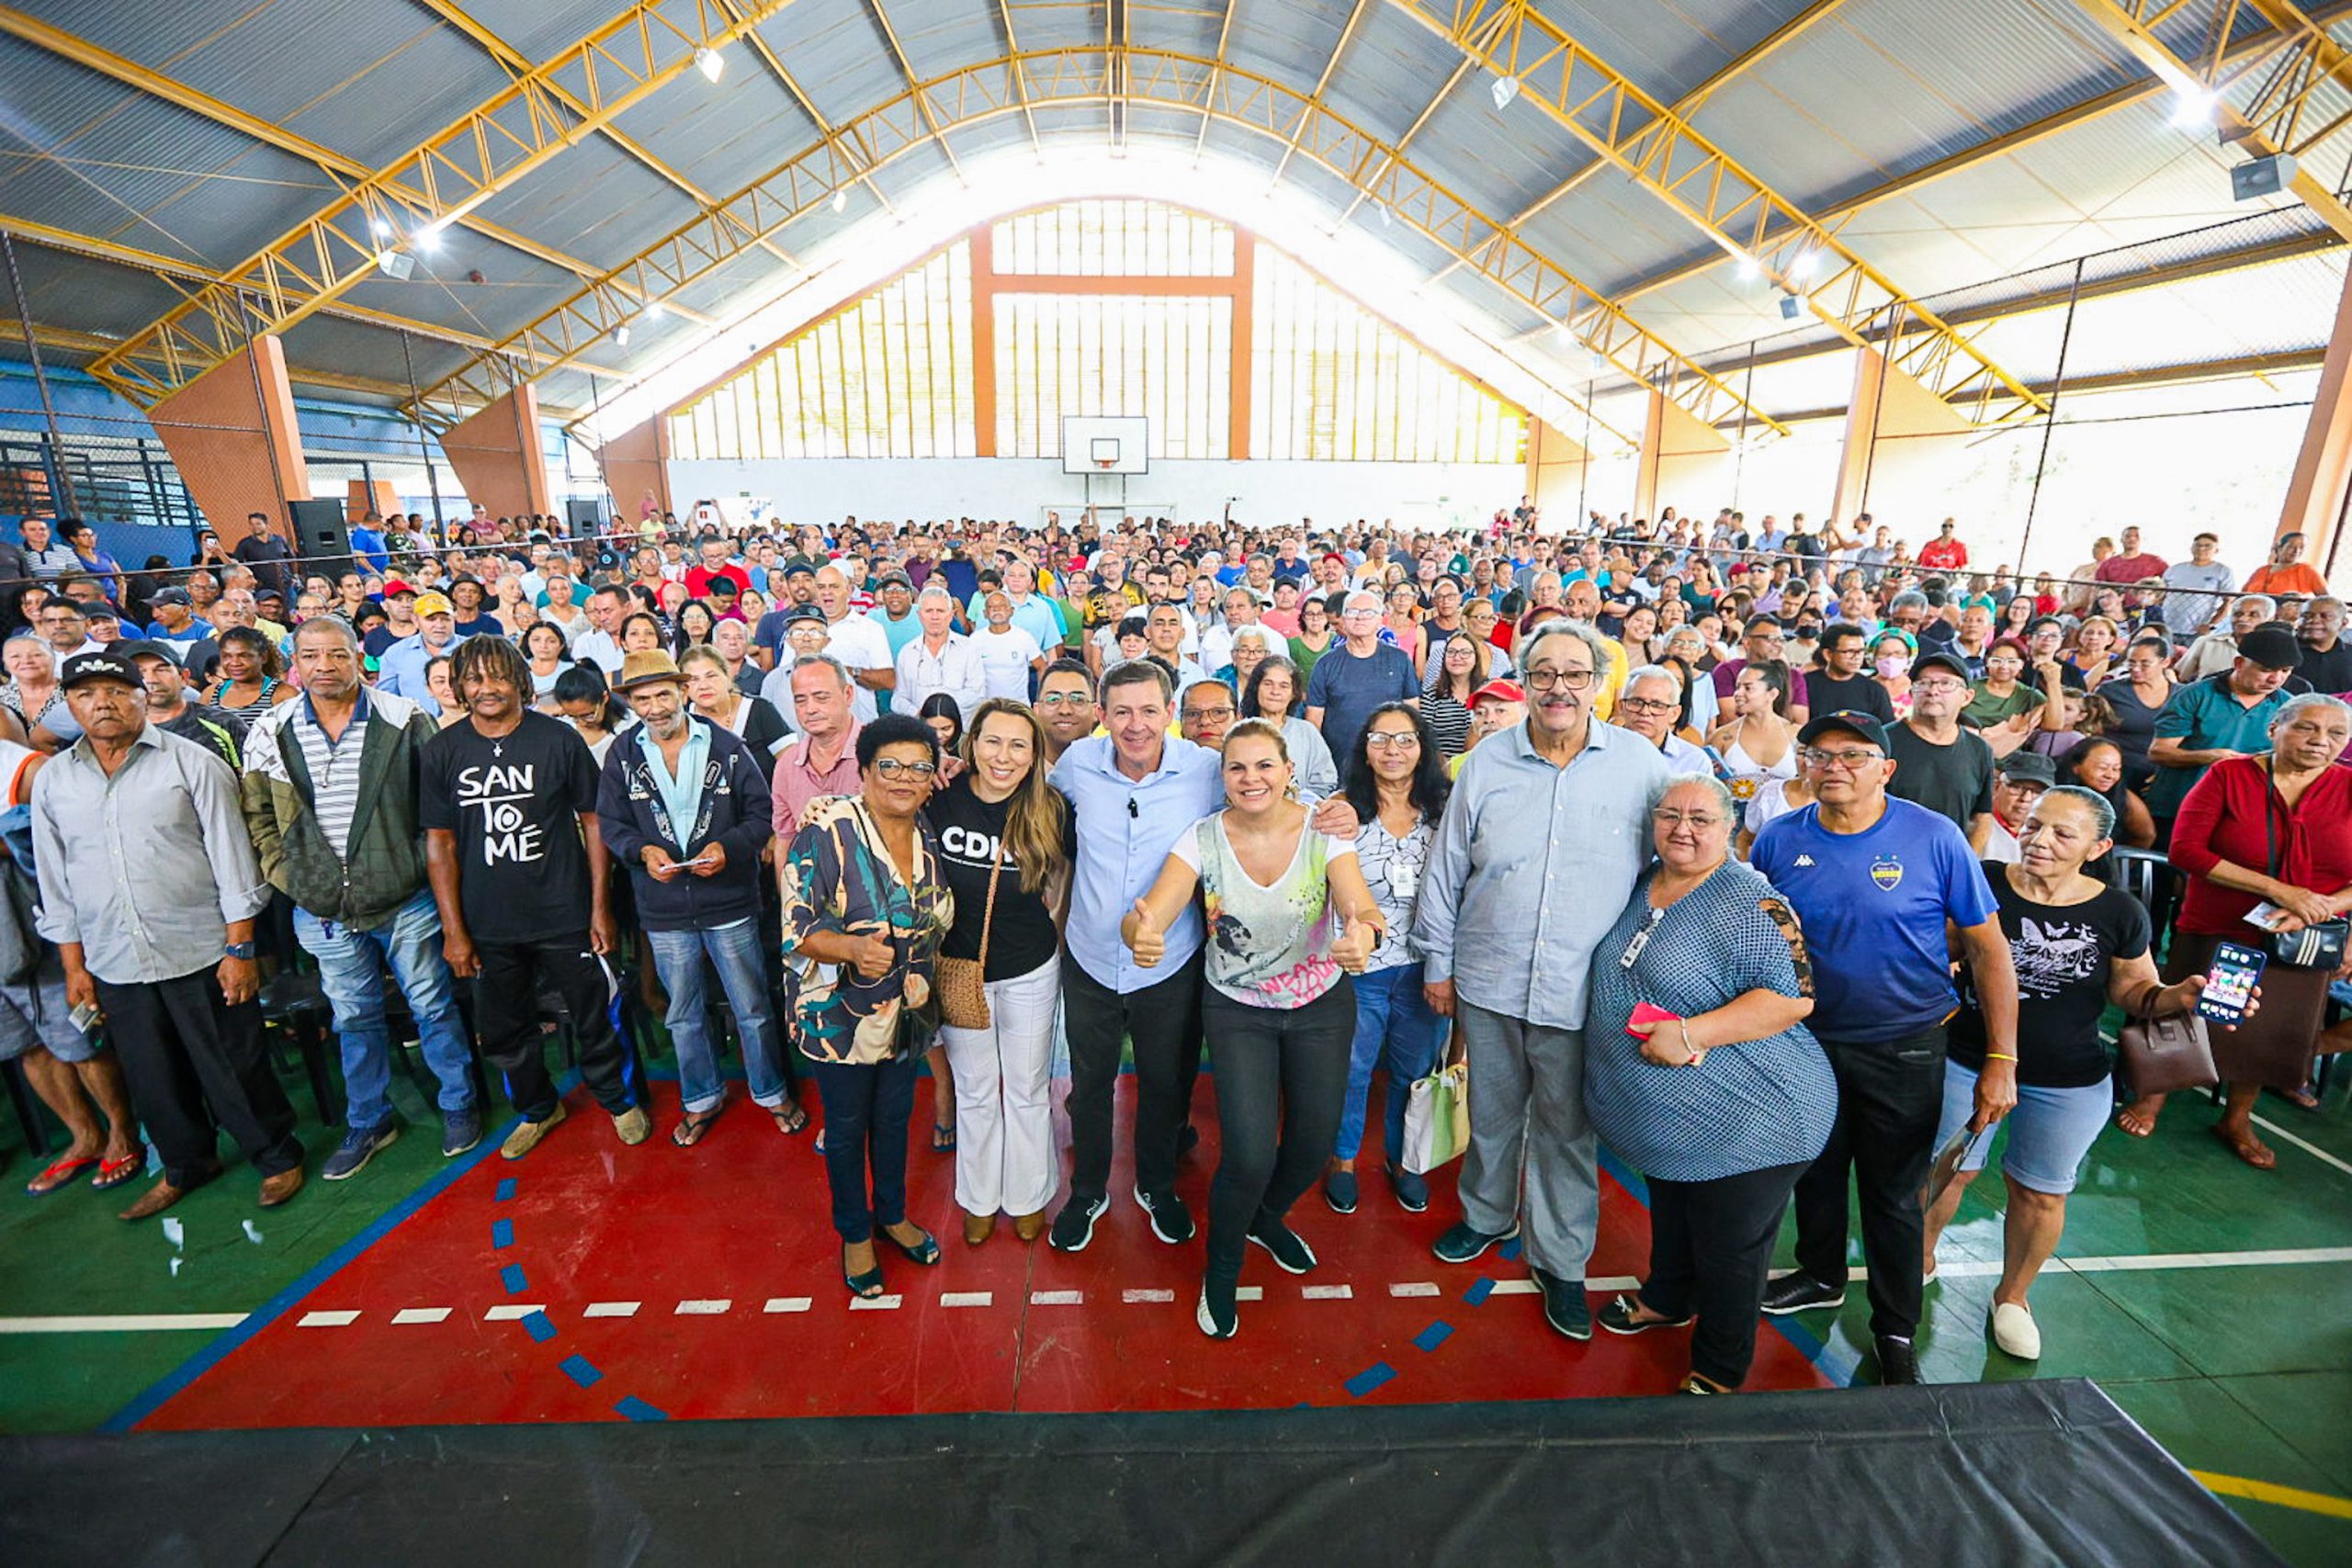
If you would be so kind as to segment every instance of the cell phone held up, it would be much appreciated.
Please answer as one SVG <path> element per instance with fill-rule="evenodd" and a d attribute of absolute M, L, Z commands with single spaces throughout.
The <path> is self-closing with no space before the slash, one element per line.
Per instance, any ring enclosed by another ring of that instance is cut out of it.
<path fill-rule="evenodd" d="M 2234 1025 L 2244 1019 L 2268 958 L 2262 951 L 2225 941 L 2217 944 L 2215 955 L 2195 1010 L 2200 1016 L 2225 1025 Z"/>

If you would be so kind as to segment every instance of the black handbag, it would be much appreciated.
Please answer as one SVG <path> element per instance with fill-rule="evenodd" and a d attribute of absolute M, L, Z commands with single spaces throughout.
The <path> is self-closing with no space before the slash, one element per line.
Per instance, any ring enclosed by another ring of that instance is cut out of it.
<path fill-rule="evenodd" d="M 2352 919 L 2340 918 L 2306 925 L 2297 931 L 2266 932 L 2266 942 L 2270 959 L 2290 967 L 2333 972 L 2344 966 L 2348 940 L 2352 940 Z M 2275 788 L 2270 783 L 2266 763 L 2266 837 L 2268 875 L 2278 881 L 2282 859 L 2276 833 Z"/>

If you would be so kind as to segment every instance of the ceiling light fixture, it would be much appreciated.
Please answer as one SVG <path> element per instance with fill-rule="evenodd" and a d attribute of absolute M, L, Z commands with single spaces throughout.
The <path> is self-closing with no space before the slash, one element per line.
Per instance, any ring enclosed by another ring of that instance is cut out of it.
<path fill-rule="evenodd" d="M 664 305 L 659 300 L 649 301 L 642 314 L 647 321 L 659 321 L 666 315 Z"/>
<path fill-rule="evenodd" d="M 380 241 L 390 239 L 393 233 L 393 228 L 388 220 L 379 216 L 372 219 L 370 222 L 370 229 L 372 236 Z"/>
<path fill-rule="evenodd" d="M 1498 77 L 1490 89 L 1496 110 L 1499 112 L 1506 108 L 1520 93 L 1521 84 L 1517 76 L 1506 74 Z"/>
<path fill-rule="evenodd" d="M 1739 257 L 1736 269 L 1738 277 L 1744 281 L 1752 281 L 1760 275 L 1760 268 L 1754 257 L 1743 254 Z"/>
<path fill-rule="evenodd" d="M 413 257 L 405 252 L 390 249 L 379 251 L 375 258 L 381 273 L 396 281 L 405 281 L 413 276 L 415 265 Z"/>
<path fill-rule="evenodd" d="M 1811 278 L 1818 264 L 1817 254 L 1810 250 L 1799 250 L 1792 258 L 1789 264 L 1789 276 L 1802 283 Z"/>
<path fill-rule="evenodd" d="M 726 62 L 724 58 L 715 48 L 706 45 L 695 50 L 693 59 L 695 64 L 709 83 L 717 84 L 724 73 Z"/>
<path fill-rule="evenodd" d="M 837 186 L 831 196 L 830 203 L 831 209 L 835 215 L 844 211 L 847 204 L 846 190 Z"/>
<path fill-rule="evenodd" d="M 631 328 L 626 323 L 621 323 L 614 328 L 611 334 L 613 340 L 618 346 L 627 347 L 631 336 Z"/>
<path fill-rule="evenodd" d="M 2172 125 L 2184 129 L 2196 129 L 2209 127 L 2214 123 L 2219 104 L 2218 96 L 2208 90 L 2192 85 L 2177 89 L 2171 118 Z"/>
<path fill-rule="evenodd" d="M 1370 203 L 1378 217 L 1383 227 L 1393 226 L 1393 219 L 1385 205 L 1375 198 Z"/>
<path fill-rule="evenodd" d="M 438 251 L 446 220 L 436 220 L 417 229 L 414 234 L 414 245 L 417 250 L 424 254 L 431 254 Z"/>

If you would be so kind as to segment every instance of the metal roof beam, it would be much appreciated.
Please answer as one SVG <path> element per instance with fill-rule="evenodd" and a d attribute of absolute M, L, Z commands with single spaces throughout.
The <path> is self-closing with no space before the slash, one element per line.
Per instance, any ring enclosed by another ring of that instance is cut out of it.
<path fill-rule="evenodd" d="M 1021 52 L 1012 20 L 1011 0 L 997 0 L 997 11 L 1005 40 L 1006 53 L 1016 56 Z M 1034 113 L 1024 102 L 1023 108 L 1023 116 L 1034 153 L 1042 155 L 1042 145 Z"/>
<path fill-rule="evenodd" d="M 627 11 L 521 77 L 396 161 L 361 179 L 329 205 L 94 363 L 89 372 L 142 406 L 166 396 L 243 348 L 255 334 L 283 331 L 381 271 L 401 246 L 423 243 L 695 66 L 700 50 L 721 47 L 792 0 L 755 0 L 745 20 L 722 24 L 707 0 L 639 0 Z M 584 116 L 567 107 L 568 97 L 589 106 Z M 566 83 L 561 97 L 550 85 Z"/>
<path fill-rule="evenodd" d="M 365 179 L 369 171 L 360 164 L 284 128 L 243 111 L 11 7 L 0 6 L 0 30 L 149 96 L 308 161 L 330 174 L 353 181 Z M 598 270 L 590 264 L 483 220 L 469 216 L 462 220 L 463 226 L 498 243 L 582 277 L 594 276 Z"/>
<path fill-rule="evenodd" d="M 919 86 L 920 83 L 881 0 L 866 0 L 867 6 L 882 33 L 891 54 L 910 89 Z M 936 141 L 960 183 L 968 186 L 968 181 L 953 149 L 947 142 L 928 102 L 918 92 L 916 96 L 918 107 L 929 126 L 932 138 Z"/>
<path fill-rule="evenodd" d="M 420 5 L 487 52 L 513 80 L 529 73 L 532 62 L 452 0 L 415 0 Z M 602 137 L 704 209 L 713 206 L 713 197 L 615 124 L 607 122 L 599 129 Z M 549 92 L 584 118 L 588 110 L 559 83 L 549 83 Z M 773 243 L 765 248 L 788 265 L 798 265 L 798 260 Z M 707 318 L 697 318 L 697 324 L 710 325 Z"/>
<path fill-rule="evenodd" d="M 2211 106 L 2212 123 L 2222 138 L 2256 158 L 2285 153 L 2300 160 L 2288 187 L 2341 236 L 2352 240 L 2352 209 L 2339 190 L 2312 175 L 2306 160 L 2314 147 L 2346 123 L 2343 111 L 2320 112 L 2317 104 L 2340 105 L 2352 85 L 2352 55 L 2290 0 L 2211 0 L 2211 15 L 2198 24 L 2205 41 L 2196 57 L 2184 57 L 2158 33 L 2185 9 L 2179 0 L 2077 0 L 2078 7 L 2096 27 L 2178 94 Z M 2246 13 L 2269 23 L 2268 48 L 2233 62 L 2222 48 Z"/>
<path fill-rule="evenodd" d="M 1528 246 L 1371 132 L 1288 85 L 1215 59 L 1138 48 L 1129 51 L 1129 79 L 1123 90 L 1133 102 L 1190 114 L 1286 145 L 1341 180 L 1375 165 L 1383 171 L 1365 185 L 1398 222 L 1467 264 L 1520 306 L 1556 323 L 1627 377 L 1658 389 L 1705 423 L 1736 415 L 1744 405 L 1736 389 L 1651 333 L 1547 256 Z M 424 392 L 420 410 L 428 419 L 455 420 L 503 392 L 517 379 L 533 379 L 573 364 L 616 321 L 609 291 L 625 280 L 652 299 L 690 286 L 743 253 L 748 236 L 780 229 L 826 202 L 840 176 L 839 153 L 831 141 L 812 144 L 728 202 L 725 225 L 698 220 L 683 227 Z M 881 165 L 928 142 L 933 124 L 959 128 L 1021 112 L 1026 103 L 1062 108 L 1108 103 L 1113 90 L 1103 50 L 1089 46 L 1032 52 L 966 67 L 921 85 L 869 111 L 844 130 Z M 1776 422 L 1750 408 L 1750 424 L 1785 434 Z"/>
<path fill-rule="evenodd" d="M 1751 258 L 1764 274 L 1849 342 L 1860 344 L 1874 319 L 1883 318 L 1909 339 L 1890 356 L 1895 365 L 1969 419 L 1984 424 L 2045 412 L 2044 400 L 1955 333 L 1815 220 L 1801 211 L 1665 106 L 1639 88 L 1523 0 L 1453 0 L 1449 13 L 1437 8 L 1445 0 L 1387 0 L 1396 9 L 1520 86 L 1519 96 L 1645 188 L 1731 254 Z"/>
<path fill-rule="evenodd" d="M 1338 67 L 1340 61 L 1372 0 L 1355 0 L 1348 17 L 1300 113 L 1299 132 L 1304 131 L 1307 119 L 1323 107 L 1323 97 Z M 1288 141 L 1269 181 L 1269 190 L 1279 185 L 1298 145 L 1298 135 L 1295 133 Z"/>
<path fill-rule="evenodd" d="M 1213 67 L 1207 93 L 1213 96 L 1216 90 L 1216 78 L 1224 68 L 1227 56 L 1230 35 L 1239 0 L 1226 0 L 1219 33 L 1213 54 Z M 1194 162 L 1197 166 L 1213 118 L 1204 111 L 1202 117 L 1193 152 Z"/>
<path fill-rule="evenodd" d="M 1823 208 L 1814 215 L 1820 223 L 1838 223 L 1864 209 L 1909 193 L 2123 109 L 2142 105 L 2173 91 L 2162 79 L 2131 83 L 1938 159 Z M 1722 265 L 1725 258 L 1713 254 L 1700 259 L 1669 266 L 1641 279 L 1620 291 L 1616 299 L 1623 304 Z M 2267 35 L 2242 41 L 2226 51 L 2223 61 L 2233 68 L 2274 48 L 2274 40 Z M 2322 27 L 2352 14 L 2352 0 L 2335 0 L 2329 5 L 2313 7 L 2307 16 Z"/>
<path fill-rule="evenodd" d="M 1423 109 L 1398 137 L 1393 148 L 1396 154 L 1407 149 L 1453 90 L 1471 69 L 1471 62 L 1465 56 L 1431 96 Z M 1386 172 L 1392 156 L 1384 153 L 1383 160 L 1368 177 L 1359 173 L 1351 175 L 1351 183 L 1357 188 L 1334 227 L 1335 231 L 1344 226 L 1368 196 L 1368 186 Z"/>
<path fill-rule="evenodd" d="M 798 82 L 780 60 L 755 27 L 745 32 L 744 40 L 796 101 L 822 137 L 832 138 L 839 134 Z M 888 197 L 867 173 L 861 173 L 859 177 L 883 209 L 896 217 L 896 209 Z M 743 0 L 717 0 L 722 13 L 730 20 L 741 21 Z M 868 166 L 850 150 L 853 160 L 862 171 Z"/>

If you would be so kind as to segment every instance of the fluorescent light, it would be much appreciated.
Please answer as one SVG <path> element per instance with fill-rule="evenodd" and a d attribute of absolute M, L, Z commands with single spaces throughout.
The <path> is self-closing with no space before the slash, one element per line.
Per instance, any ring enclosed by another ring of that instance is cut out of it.
<path fill-rule="evenodd" d="M 837 215 L 845 210 L 847 200 L 845 188 L 836 187 L 831 196 L 830 203 L 831 210 Z"/>
<path fill-rule="evenodd" d="M 709 83 L 716 84 L 720 80 L 725 69 L 725 60 L 715 48 L 706 45 L 696 50 L 693 57 L 694 62 Z"/>
<path fill-rule="evenodd" d="M 1498 78 L 1490 89 L 1495 107 L 1498 112 L 1506 108 L 1521 91 L 1521 84 L 1518 78 L 1512 75 L 1504 75 Z"/>

